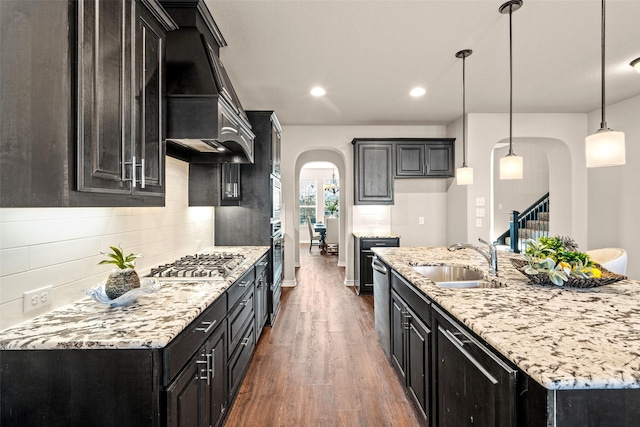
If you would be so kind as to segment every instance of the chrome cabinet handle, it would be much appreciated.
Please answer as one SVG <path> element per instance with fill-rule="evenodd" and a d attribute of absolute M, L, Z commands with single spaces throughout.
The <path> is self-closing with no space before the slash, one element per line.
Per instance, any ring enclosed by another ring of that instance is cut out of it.
<path fill-rule="evenodd" d="M 212 321 L 214 322 L 208 322 L 204 321 L 200 324 L 206 327 L 200 327 L 195 329 L 196 331 L 200 331 L 206 334 L 209 333 L 214 326 L 217 322 L 217 320 Z"/>
<path fill-rule="evenodd" d="M 240 303 L 240 306 L 246 306 L 249 300 L 250 299 L 244 299 L 246 300 L 242 300 Z"/>
<path fill-rule="evenodd" d="M 245 346 L 247 346 L 250 339 L 251 338 L 247 337 L 243 339 L 240 345 Z"/>
<path fill-rule="evenodd" d="M 247 287 L 249 283 L 249 281 L 241 281 L 238 286 L 241 287 Z"/>

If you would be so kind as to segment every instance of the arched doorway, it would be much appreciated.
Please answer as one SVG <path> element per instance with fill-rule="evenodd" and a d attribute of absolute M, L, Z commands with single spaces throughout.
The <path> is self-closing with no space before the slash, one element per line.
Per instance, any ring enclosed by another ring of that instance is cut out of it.
<path fill-rule="evenodd" d="M 295 170 L 295 185 L 294 194 L 300 195 L 300 179 L 302 170 L 305 165 L 314 162 L 327 162 L 335 165 L 336 175 L 340 177 L 340 190 L 338 193 L 339 206 L 343 207 L 347 207 L 345 186 L 344 183 L 346 179 L 346 161 L 343 155 L 340 151 L 332 149 L 315 149 L 301 153 L 296 161 Z M 339 216 L 339 227 L 340 231 L 338 247 L 339 247 L 337 262 L 339 266 L 346 266 L 347 261 L 347 244 L 348 240 L 346 235 L 349 213 L 347 209 L 341 208 Z M 309 233 L 305 225 L 300 225 L 300 207 L 298 203 L 293 210 L 295 214 L 292 220 L 295 227 L 295 244 L 293 248 L 294 252 L 295 265 L 300 267 L 300 245 L 301 235 Z"/>

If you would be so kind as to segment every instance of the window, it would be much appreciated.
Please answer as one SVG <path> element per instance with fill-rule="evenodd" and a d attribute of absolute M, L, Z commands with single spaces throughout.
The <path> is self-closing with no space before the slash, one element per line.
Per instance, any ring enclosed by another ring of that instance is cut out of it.
<path fill-rule="evenodd" d="M 312 223 L 316 223 L 317 184 L 315 179 L 300 179 L 300 187 L 299 208 L 300 216 L 299 220 L 301 225 L 306 224 L 306 219 L 308 215 Z"/>

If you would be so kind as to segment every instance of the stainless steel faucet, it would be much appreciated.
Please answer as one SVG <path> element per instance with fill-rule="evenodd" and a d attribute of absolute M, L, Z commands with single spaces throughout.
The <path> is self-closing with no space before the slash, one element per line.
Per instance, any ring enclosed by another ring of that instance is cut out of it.
<path fill-rule="evenodd" d="M 495 245 L 487 242 L 481 238 L 477 239 L 486 245 L 487 245 L 487 250 L 467 243 L 457 243 L 450 246 L 448 248 L 449 251 L 455 251 L 461 249 L 472 249 L 484 256 L 488 262 L 491 269 L 491 275 L 498 278 L 497 250 Z"/>

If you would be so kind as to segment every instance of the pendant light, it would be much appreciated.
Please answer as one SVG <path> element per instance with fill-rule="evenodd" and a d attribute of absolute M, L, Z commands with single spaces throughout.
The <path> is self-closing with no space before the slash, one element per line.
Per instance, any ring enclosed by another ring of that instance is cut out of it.
<path fill-rule="evenodd" d="M 456 169 L 456 179 L 458 185 L 469 185 L 473 184 L 473 168 L 467 166 L 466 161 L 466 103 L 465 80 L 465 59 L 472 54 L 472 50 L 468 49 L 459 51 L 455 54 L 456 58 L 462 58 L 463 62 L 463 71 L 462 75 L 463 89 L 463 159 L 462 167 Z"/>
<path fill-rule="evenodd" d="M 631 66 L 634 67 L 640 74 L 640 57 L 638 58 L 637 58 L 630 63 Z"/>
<path fill-rule="evenodd" d="M 586 155 L 586 167 L 599 167 L 621 165 L 626 164 L 625 155 L 625 137 L 623 132 L 615 131 L 607 127 L 605 116 L 605 0 L 602 0 L 601 41 L 601 113 L 602 117 L 600 129 L 597 132 L 586 137 L 585 143 Z"/>
<path fill-rule="evenodd" d="M 513 92 L 513 70 L 512 37 L 512 13 L 520 9 L 523 3 L 523 0 L 510 0 L 499 7 L 499 12 L 503 14 L 509 14 L 509 36 L 510 52 L 509 56 L 510 66 L 510 96 L 509 119 L 509 151 L 507 155 L 500 160 L 500 179 L 505 180 L 518 179 L 522 179 L 523 175 L 523 158 L 516 155 L 513 151 L 512 132 L 513 126 L 512 122 L 513 110 L 512 106 Z"/>

